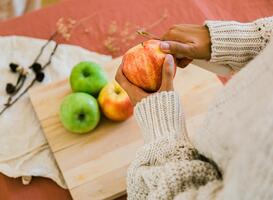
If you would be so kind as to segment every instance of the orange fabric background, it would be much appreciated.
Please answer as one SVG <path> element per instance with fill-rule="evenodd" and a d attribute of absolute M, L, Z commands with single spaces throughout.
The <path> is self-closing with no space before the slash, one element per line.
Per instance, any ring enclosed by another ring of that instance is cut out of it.
<path fill-rule="evenodd" d="M 254 0 L 250 1 L 244 0 L 188 0 L 149 0 L 93 0 L 66 0 L 59 4 L 28 14 L 24 16 L 0 23 L 0 35 L 23 35 L 47 39 L 55 30 L 56 21 L 61 17 L 70 18 L 77 20 L 93 15 L 95 17 L 91 17 L 83 23 L 84 28 L 80 26 L 74 30 L 70 41 L 65 43 L 76 44 L 88 49 L 107 54 L 111 53 L 104 48 L 103 43 L 107 37 L 107 31 L 111 22 L 116 21 L 119 28 L 118 31 L 122 31 L 124 26 L 128 22 L 132 25 L 137 25 L 143 27 L 147 27 L 160 18 L 166 9 L 168 13 L 168 18 L 150 31 L 160 36 L 169 27 L 173 24 L 184 23 L 195 23 L 202 24 L 205 19 L 217 19 L 232 20 L 249 21 L 262 16 L 270 16 L 273 12 L 273 2 L 270 0 Z M 124 45 L 122 36 L 117 36 L 117 40 L 120 44 L 121 50 L 113 55 L 118 56 L 130 46 L 139 42 L 142 38 L 129 42 L 129 45 Z M 90 33 L 83 33 L 85 28 L 90 28 Z M 66 42 L 59 39 L 58 42 Z M 131 32 L 135 32 L 132 28 Z"/>
<path fill-rule="evenodd" d="M 117 56 L 122 54 L 126 49 L 144 39 L 137 36 L 136 39 L 123 42 L 124 37 L 120 36 L 128 21 L 134 27 L 136 26 L 147 27 L 159 19 L 166 9 L 168 15 L 167 19 L 148 31 L 160 36 L 173 24 L 186 23 L 193 23 L 202 24 L 205 19 L 229 20 L 250 21 L 260 17 L 273 15 L 273 0 L 212 0 L 149 0 L 70 0 L 66 0 L 56 5 L 37 11 L 30 13 L 18 18 L 13 19 L 0 23 L 0 35 L 21 35 L 47 39 L 55 30 L 56 26 L 56 22 L 60 17 L 71 18 L 78 20 L 93 15 L 96 17 L 91 17 L 83 23 L 84 28 L 76 28 L 73 32 L 70 41 L 65 41 L 61 38 L 56 39 L 60 42 L 79 45 L 85 48 L 102 53 Z M 33 182 L 28 186 L 23 186 L 19 179 L 12 179 L 0 174 L 0 200 L 29 200 L 33 199 L 46 200 L 62 200 L 71 198 L 68 191 L 60 188 L 52 181 L 44 178 L 34 178 Z M 118 30 L 115 36 L 115 42 L 120 49 L 115 52 L 108 51 L 103 44 L 108 37 L 109 25 L 116 20 Z M 83 30 L 87 28 L 91 30 L 87 33 Z M 134 32 L 135 28 L 129 31 Z"/>

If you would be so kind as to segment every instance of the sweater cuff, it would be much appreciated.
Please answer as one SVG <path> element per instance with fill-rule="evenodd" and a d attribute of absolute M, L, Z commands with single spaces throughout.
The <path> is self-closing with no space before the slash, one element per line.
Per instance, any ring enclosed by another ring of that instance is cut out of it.
<path fill-rule="evenodd" d="M 182 108 L 179 96 L 175 92 L 171 91 L 172 92 L 162 92 L 153 94 L 143 99 L 135 106 L 134 111 L 134 115 L 142 131 L 144 138 L 145 143 L 148 143 L 158 139 L 167 138 L 171 139 L 172 138 L 176 138 L 180 137 L 185 138 L 186 131 L 183 113 L 182 112 Z"/>
<path fill-rule="evenodd" d="M 211 57 L 211 62 L 216 62 L 220 64 L 228 65 L 236 71 L 240 70 L 243 66 L 258 54 L 269 42 L 272 30 L 273 18 L 263 18 L 265 19 L 260 19 L 251 23 L 242 23 L 234 21 L 206 21 L 205 24 L 209 29 L 211 38 L 212 45 L 211 48 L 212 52 Z"/>

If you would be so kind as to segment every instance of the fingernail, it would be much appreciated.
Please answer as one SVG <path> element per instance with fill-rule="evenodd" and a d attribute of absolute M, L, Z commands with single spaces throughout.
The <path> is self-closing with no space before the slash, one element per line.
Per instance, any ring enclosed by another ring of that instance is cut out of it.
<path fill-rule="evenodd" d="M 169 43 L 165 42 L 161 42 L 160 44 L 160 48 L 163 50 L 169 50 L 170 48 L 170 47 Z"/>
<path fill-rule="evenodd" d="M 172 73 L 174 73 L 174 66 L 175 68 L 174 61 L 172 55 L 168 54 L 167 54 L 165 59 L 166 59 L 167 62 Z"/>

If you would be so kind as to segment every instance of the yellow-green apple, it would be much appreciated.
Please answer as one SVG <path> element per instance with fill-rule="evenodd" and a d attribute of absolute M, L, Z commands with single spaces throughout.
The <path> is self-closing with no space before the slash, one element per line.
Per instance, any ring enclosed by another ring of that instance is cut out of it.
<path fill-rule="evenodd" d="M 72 93 L 64 98 L 59 111 L 60 119 L 64 127 L 71 132 L 76 133 L 83 134 L 81 133 L 86 133 L 94 129 L 97 125 L 100 119 L 100 113 L 98 104 L 96 99 L 90 95 L 86 93 Z"/>
<path fill-rule="evenodd" d="M 155 92 L 160 88 L 162 76 L 162 68 L 166 54 L 160 50 L 160 40 L 148 40 L 130 49 L 124 54 L 122 62 L 122 69 L 123 73 L 130 82 L 148 92 Z"/>
<path fill-rule="evenodd" d="M 101 91 L 98 98 L 98 101 L 102 111 L 107 118 L 114 121 L 121 121 L 125 120 L 131 116 L 133 112 L 133 106 L 130 100 L 130 99 L 125 91 L 117 82 L 113 81 L 113 82 L 108 83 Z"/>
<path fill-rule="evenodd" d="M 107 77 L 105 73 L 101 67 L 97 64 L 92 62 L 86 61 L 79 63 L 73 67 L 70 77 L 70 83 L 71 87 L 74 92 L 83 92 L 88 93 L 94 96 L 97 96 L 100 91 L 107 83 Z"/>

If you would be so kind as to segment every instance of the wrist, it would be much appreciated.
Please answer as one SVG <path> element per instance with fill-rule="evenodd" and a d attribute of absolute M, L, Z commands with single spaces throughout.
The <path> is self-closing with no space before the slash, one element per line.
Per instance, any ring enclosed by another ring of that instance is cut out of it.
<path fill-rule="evenodd" d="M 175 92 L 172 91 L 168 92 L 161 92 L 153 94 L 141 100 L 135 107 L 134 114 L 137 121 L 142 131 L 145 143 L 148 143 L 155 140 L 163 138 L 163 137 L 172 138 L 184 137 L 185 127 L 184 118 L 181 105 L 179 96 Z"/>
<path fill-rule="evenodd" d="M 266 41 L 268 40 L 268 36 L 266 34 L 266 27 L 262 26 L 260 22 L 258 21 L 250 23 L 242 23 L 234 21 L 206 21 L 205 24 L 208 28 L 210 33 L 211 41 L 211 62 L 216 62 L 220 64 L 229 65 L 233 70 L 237 71 L 259 53 L 266 45 Z"/>
<path fill-rule="evenodd" d="M 205 35 L 206 35 L 205 45 L 207 54 L 206 59 L 207 61 L 211 60 L 211 56 L 212 50 L 211 46 L 212 46 L 211 38 L 209 28 L 207 25 L 204 25 L 203 27 L 206 33 Z"/>

